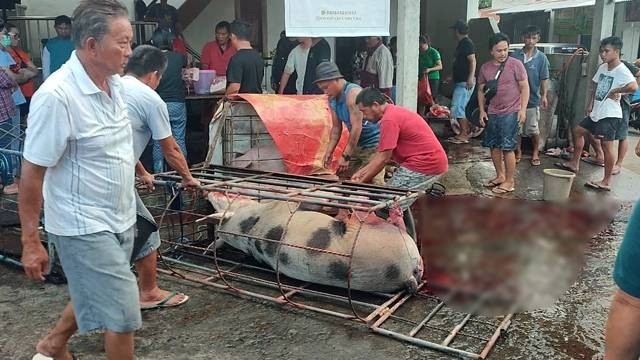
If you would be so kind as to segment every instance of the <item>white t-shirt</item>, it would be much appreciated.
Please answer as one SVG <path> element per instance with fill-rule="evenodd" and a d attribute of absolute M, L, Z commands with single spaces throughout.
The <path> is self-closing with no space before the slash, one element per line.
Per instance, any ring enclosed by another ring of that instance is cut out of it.
<path fill-rule="evenodd" d="M 608 98 L 609 91 L 614 88 L 623 87 L 628 84 L 636 81 L 634 77 L 625 65 L 621 62 L 618 66 L 611 70 L 608 69 L 608 65 L 605 63 L 600 65 L 595 75 L 592 80 L 596 83 L 596 87 L 595 98 L 593 108 L 590 116 L 595 123 L 604 118 L 623 118 L 620 102 Z"/>
<path fill-rule="evenodd" d="M 159 140 L 166 139 L 172 135 L 169 116 L 167 106 L 157 93 L 144 83 L 132 76 L 126 75 L 121 80 L 123 87 L 123 96 L 127 106 L 128 116 L 131 123 L 133 134 L 133 144 L 135 161 L 139 160 L 150 139 Z"/>
<path fill-rule="evenodd" d="M 136 220 L 134 186 L 134 162 L 131 125 L 127 116 L 126 105 L 122 97 L 120 77 L 116 75 L 107 78 L 111 96 L 99 89 L 89 77 L 74 51 L 67 63 L 49 77 L 33 96 L 30 109 L 23 156 L 30 162 L 46 168 L 43 187 L 45 222 L 45 231 L 61 236 L 76 236 L 105 231 L 116 233 L 122 233 L 134 225 Z"/>
<path fill-rule="evenodd" d="M 306 72 L 307 61 L 309 52 L 309 48 L 303 48 L 302 45 L 298 45 L 291 51 L 288 57 L 287 62 L 285 66 L 284 72 L 291 75 L 294 71 L 297 73 L 296 86 L 296 90 L 298 95 L 302 95 L 304 86 L 304 80 Z"/>

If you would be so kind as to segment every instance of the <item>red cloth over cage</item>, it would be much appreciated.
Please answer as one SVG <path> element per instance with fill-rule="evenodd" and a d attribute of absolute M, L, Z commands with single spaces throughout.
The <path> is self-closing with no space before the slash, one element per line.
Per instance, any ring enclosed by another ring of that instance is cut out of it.
<path fill-rule="evenodd" d="M 297 96 L 266 94 L 239 94 L 236 96 L 245 100 L 251 104 L 261 119 L 273 139 L 276 146 L 282 155 L 286 169 L 290 174 L 310 175 L 328 172 L 322 163 L 323 158 L 329 144 L 332 122 L 327 95 L 307 95 Z M 335 174 L 338 164 L 338 160 L 344 150 L 348 140 L 348 130 L 343 126 L 343 132 L 334 152 L 330 168 L 331 172 Z"/>

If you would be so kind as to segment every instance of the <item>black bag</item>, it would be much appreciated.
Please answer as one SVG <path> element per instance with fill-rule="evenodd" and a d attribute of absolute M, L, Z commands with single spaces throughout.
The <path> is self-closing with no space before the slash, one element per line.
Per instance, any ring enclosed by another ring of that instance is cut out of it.
<path fill-rule="evenodd" d="M 469 101 L 465 108 L 465 114 L 467 119 L 475 126 L 480 128 L 479 113 L 479 106 L 477 94 L 478 90 L 478 85 L 474 89 Z M 484 91 L 485 97 L 485 108 L 488 106 L 490 99 L 496 95 L 498 87 L 498 81 L 504 69 L 506 62 L 510 60 L 508 57 L 500 66 L 493 80 L 490 80 L 485 83 Z"/>
<path fill-rule="evenodd" d="M 498 88 L 498 82 L 500 77 L 509 58 L 507 58 L 500 66 L 496 74 L 494 79 L 486 82 L 484 89 L 484 93 L 487 105 L 493 97 L 497 94 Z"/>

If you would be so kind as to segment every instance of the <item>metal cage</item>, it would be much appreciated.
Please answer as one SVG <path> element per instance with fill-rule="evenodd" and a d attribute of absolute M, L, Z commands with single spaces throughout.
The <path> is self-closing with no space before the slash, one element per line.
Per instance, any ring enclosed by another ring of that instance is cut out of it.
<path fill-rule="evenodd" d="M 362 324 L 375 333 L 463 358 L 482 359 L 486 357 L 511 322 L 512 315 L 495 318 L 489 318 L 456 312 L 446 305 L 447 296 L 439 298 L 433 295 L 425 282 L 419 283 L 418 292 L 413 294 L 403 290 L 393 293 L 364 292 L 351 289 L 348 279 L 346 289 L 315 284 L 290 278 L 281 273 L 277 265 L 273 268 L 259 262 L 248 255 L 229 247 L 215 248 L 216 238 L 225 233 L 219 228 L 225 220 L 225 212 L 212 213 L 211 206 L 201 197 L 176 190 L 175 184 L 181 179 L 175 172 L 158 175 L 159 191 L 142 200 L 152 203 L 160 227 L 162 243 L 160 272 L 229 292 L 242 297 L 254 298 L 301 310 L 317 312 Z M 310 177 L 218 166 L 193 169 L 192 174 L 201 181 L 203 190 L 221 192 L 228 196 L 241 195 L 264 201 L 285 201 L 292 205 L 292 214 L 301 206 L 306 204 L 343 209 L 371 214 L 399 202 L 412 200 L 425 195 L 421 192 L 345 182 L 338 182 Z M 273 240 L 245 234 L 232 234 L 244 236 L 251 241 L 266 242 Z M 354 256 L 353 249 L 351 253 L 329 253 L 334 256 L 350 259 Z M 323 249 L 304 247 L 308 251 L 329 252 Z M 281 242 L 284 236 L 278 242 L 278 251 L 289 244 Z"/>

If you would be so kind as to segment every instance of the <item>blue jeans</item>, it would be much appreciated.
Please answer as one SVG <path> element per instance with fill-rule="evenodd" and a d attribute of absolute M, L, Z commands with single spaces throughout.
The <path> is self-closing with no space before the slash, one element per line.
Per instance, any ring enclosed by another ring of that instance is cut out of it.
<path fill-rule="evenodd" d="M 22 132 L 20 124 L 20 114 L 18 109 L 18 113 L 13 117 L 4 121 L 0 122 L 0 165 L 0 170 L 0 180 L 4 186 L 8 186 L 14 182 L 14 178 L 18 173 L 21 161 L 21 157 L 15 154 L 3 153 L 2 150 L 8 150 L 20 152 L 22 151 L 22 142 L 23 144 Z"/>
<path fill-rule="evenodd" d="M 184 102 L 167 102 L 166 104 L 168 110 L 172 134 L 180 148 L 185 158 L 187 157 L 187 152 L 185 139 L 187 118 L 186 105 Z M 159 142 L 154 140 L 153 145 L 153 169 L 154 173 L 165 172 L 164 159 Z"/>

